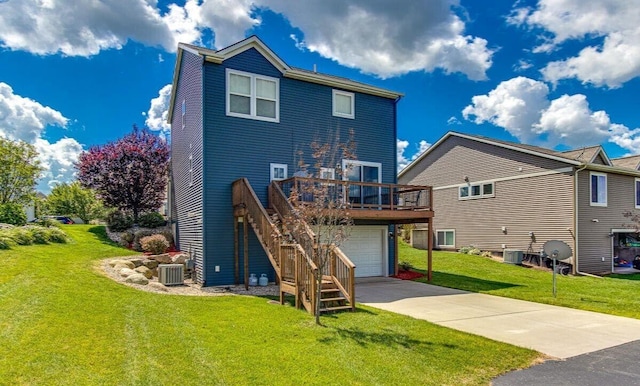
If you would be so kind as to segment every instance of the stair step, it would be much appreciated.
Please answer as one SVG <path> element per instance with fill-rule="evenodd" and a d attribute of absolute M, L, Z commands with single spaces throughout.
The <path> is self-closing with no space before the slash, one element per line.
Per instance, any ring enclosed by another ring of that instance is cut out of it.
<path fill-rule="evenodd" d="M 321 289 L 321 293 L 326 293 L 339 292 L 341 291 L 337 288 L 327 288 L 325 289 Z"/>
<path fill-rule="evenodd" d="M 336 306 L 332 307 L 320 308 L 320 312 L 329 312 L 336 311 L 352 309 L 350 305 L 345 305 L 343 306 Z"/>
<path fill-rule="evenodd" d="M 344 297 L 336 297 L 332 298 L 321 298 L 320 301 L 323 302 L 343 301 L 346 301 L 346 298 Z"/>

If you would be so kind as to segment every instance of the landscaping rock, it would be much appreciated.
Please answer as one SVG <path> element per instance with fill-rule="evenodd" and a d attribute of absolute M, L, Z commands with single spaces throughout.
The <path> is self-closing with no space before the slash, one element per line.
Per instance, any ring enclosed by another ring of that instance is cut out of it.
<path fill-rule="evenodd" d="M 134 274 L 138 274 L 134 270 L 126 267 L 119 269 L 118 273 L 119 271 L 120 276 L 124 277 L 128 277 Z"/>
<path fill-rule="evenodd" d="M 143 265 L 143 259 L 138 258 L 134 258 L 129 260 L 134 264 L 135 268 L 137 268 Z"/>
<path fill-rule="evenodd" d="M 161 264 L 171 264 L 172 262 L 171 256 L 168 254 L 161 254 L 159 255 L 153 255 L 149 256 L 149 259 L 152 259 L 156 261 Z"/>
<path fill-rule="evenodd" d="M 109 266 L 110 265 L 115 268 L 118 264 L 119 265 L 132 269 L 136 268 L 135 267 L 135 264 L 132 262 L 128 260 L 120 259 L 116 260 L 114 260 L 109 262 Z"/>
<path fill-rule="evenodd" d="M 152 270 L 144 266 L 140 266 L 136 268 L 135 267 L 134 271 L 139 273 L 146 277 L 147 279 L 151 279 L 153 276 Z"/>
<path fill-rule="evenodd" d="M 149 282 L 148 286 L 154 289 L 156 289 L 160 291 L 167 292 L 168 290 L 168 288 L 164 285 L 161 283 L 157 282 L 153 281 L 155 282 Z"/>
<path fill-rule="evenodd" d="M 159 263 L 159 262 L 150 259 L 146 259 L 142 261 L 142 264 L 146 267 L 150 269 L 154 269 L 158 267 Z"/>
<path fill-rule="evenodd" d="M 189 259 L 189 255 L 185 253 L 179 253 L 172 257 L 172 263 L 175 264 L 184 264 L 185 262 L 185 260 Z"/>
<path fill-rule="evenodd" d="M 146 285 L 150 282 L 149 281 L 143 274 L 133 272 L 135 273 L 129 276 L 125 279 L 125 282 L 137 284 Z"/>

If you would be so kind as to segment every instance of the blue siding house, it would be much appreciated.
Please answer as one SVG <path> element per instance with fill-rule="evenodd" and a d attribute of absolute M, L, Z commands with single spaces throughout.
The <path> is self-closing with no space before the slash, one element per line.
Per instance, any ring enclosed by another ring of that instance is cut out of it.
<path fill-rule="evenodd" d="M 296 153 L 307 151 L 312 140 L 326 138 L 328 132 L 340 133 L 343 139 L 352 131 L 355 137 L 357 160 L 348 161 L 355 171 L 348 179 L 352 183 L 373 186 L 377 193 L 376 205 L 352 212 L 355 222 L 350 239 L 340 248 L 355 266 L 355 277 L 393 275 L 397 270 L 395 232 L 395 225 L 410 222 L 428 223 L 432 215 L 429 187 L 396 187 L 396 106 L 402 94 L 342 78 L 289 67 L 257 37 L 253 36 L 219 51 L 183 44 L 179 44 L 169 112 L 171 127 L 171 206 L 177 246 L 196 260 L 196 280 L 204 286 L 227 285 L 245 281 L 248 273 L 267 274 L 270 281 L 283 281 L 283 273 L 275 260 L 279 252 L 270 253 L 267 245 L 270 241 L 261 238 L 255 219 L 247 212 L 250 204 L 243 202 L 236 184 L 243 179 L 255 195 L 260 213 L 274 206 L 269 199 L 271 182 L 291 179 L 297 170 Z M 422 194 L 422 205 L 408 208 L 408 194 L 415 196 Z M 246 222 L 250 222 L 255 231 L 250 230 Z"/>

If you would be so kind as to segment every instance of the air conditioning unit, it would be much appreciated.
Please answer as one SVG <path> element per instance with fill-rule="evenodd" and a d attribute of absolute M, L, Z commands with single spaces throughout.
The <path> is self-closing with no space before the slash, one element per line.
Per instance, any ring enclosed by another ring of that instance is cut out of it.
<path fill-rule="evenodd" d="M 158 279 L 161 284 L 168 285 L 180 285 L 184 284 L 184 264 L 159 264 L 158 267 Z"/>
<path fill-rule="evenodd" d="M 504 263 L 515 264 L 522 264 L 523 253 L 524 252 L 520 250 L 508 249 L 504 249 L 503 254 L 503 259 Z"/>

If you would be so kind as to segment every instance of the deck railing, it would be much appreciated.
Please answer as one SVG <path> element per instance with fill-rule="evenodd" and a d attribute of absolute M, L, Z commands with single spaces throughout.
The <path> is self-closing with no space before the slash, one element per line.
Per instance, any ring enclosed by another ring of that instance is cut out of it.
<path fill-rule="evenodd" d="M 292 229 L 287 229 L 291 234 L 293 238 L 313 260 L 316 266 L 322 269 L 322 274 L 329 277 L 338 286 L 353 309 L 355 309 L 355 266 L 347 256 L 337 247 L 333 245 L 319 245 L 316 236 L 304 219 L 299 218 L 294 209 L 282 190 L 279 184 L 274 181 L 269 188 L 269 200 L 271 207 L 275 209 L 282 218 L 288 221 L 298 221 L 300 226 L 289 227 Z M 322 256 L 326 257 L 327 261 L 323 262 L 316 260 L 318 256 Z"/>
<path fill-rule="evenodd" d="M 321 191 L 324 199 L 333 202 L 344 201 L 350 209 L 402 210 L 433 210 L 432 188 L 428 186 L 422 186 L 376 183 L 341 180 L 331 180 L 302 177 L 294 177 L 277 182 L 285 196 L 290 197 L 292 191 L 300 192 L 297 196 L 298 201 L 303 202 L 314 201 L 313 191 Z"/>

